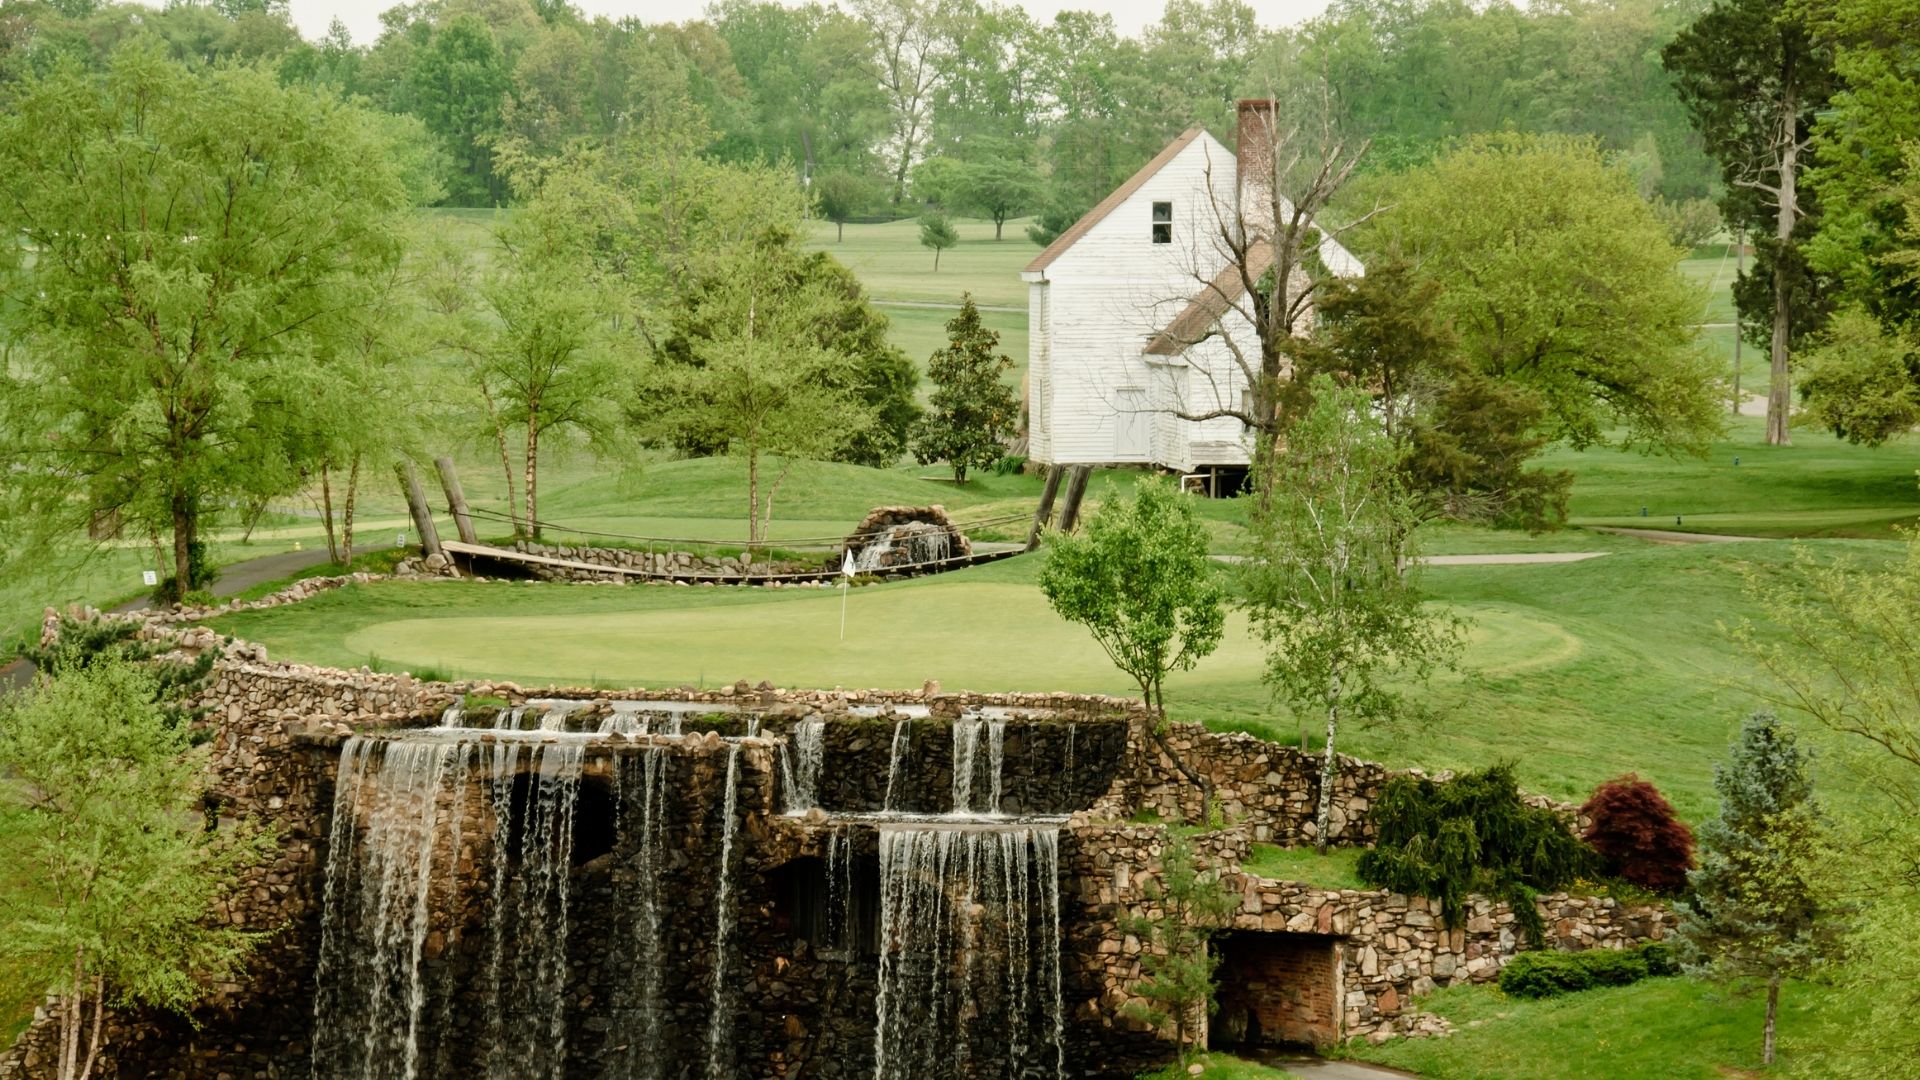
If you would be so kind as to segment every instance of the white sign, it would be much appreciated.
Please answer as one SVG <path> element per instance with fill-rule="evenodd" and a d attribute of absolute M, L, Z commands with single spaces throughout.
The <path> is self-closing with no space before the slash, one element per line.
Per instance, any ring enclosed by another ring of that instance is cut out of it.
<path fill-rule="evenodd" d="M 396 540 L 396 547 L 405 547 L 407 540 L 407 536 L 405 532 L 397 533 Z"/>
<path fill-rule="evenodd" d="M 154 570 L 144 570 L 142 576 L 144 585 L 150 587 L 157 586 L 159 582 L 158 573 Z"/>

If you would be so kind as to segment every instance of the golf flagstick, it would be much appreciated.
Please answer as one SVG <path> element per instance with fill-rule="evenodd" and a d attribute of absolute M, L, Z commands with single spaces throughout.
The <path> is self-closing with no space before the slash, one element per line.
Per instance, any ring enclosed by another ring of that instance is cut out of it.
<path fill-rule="evenodd" d="M 844 552 L 842 570 L 842 615 L 840 629 L 840 639 L 844 641 L 846 622 L 846 603 L 849 584 L 856 571 L 850 549 Z"/>

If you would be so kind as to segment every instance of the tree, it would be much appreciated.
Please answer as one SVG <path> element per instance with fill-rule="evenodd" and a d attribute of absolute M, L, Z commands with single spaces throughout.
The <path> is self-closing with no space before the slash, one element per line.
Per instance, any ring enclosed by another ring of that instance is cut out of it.
<path fill-rule="evenodd" d="M 863 64 L 885 95 L 890 115 L 889 151 L 892 159 L 893 202 L 896 206 L 904 200 L 907 176 L 926 139 L 933 91 L 940 73 L 942 42 L 937 31 L 935 6 L 928 0 L 856 0 L 849 6 L 871 34 L 870 51 Z"/>
<path fill-rule="evenodd" d="M 797 291 L 752 246 L 742 246 L 712 279 L 705 298 L 706 334 L 690 343 L 692 364 L 664 366 L 658 373 L 663 393 L 651 407 L 653 428 L 670 440 L 717 447 L 746 459 L 748 485 L 748 542 L 755 546 L 767 541 L 775 499 L 796 459 L 829 457 L 873 423 L 873 412 L 846 386 L 853 359 L 809 340 L 814 327 L 833 309 L 834 297 L 817 285 Z M 770 456 L 779 458 L 779 468 L 763 488 L 762 465 Z"/>
<path fill-rule="evenodd" d="M 503 130 L 502 107 L 511 83 L 510 69 L 491 28 L 476 15 L 465 14 L 432 31 L 429 42 L 418 51 L 409 75 L 413 108 L 460 168 L 450 187 L 450 199 L 456 206 L 492 205 L 503 192 L 492 165 L 491 142 Z"/>
<path fill-rule="evenodd" d="M 955 245 L 959 242 L 958 234 L 945 213 L 936 211 L 923 214 L 920 219 L 919 236 L 921 245 L 930 248 L 935 251 L 934 270 L 937 274 L 940 252 Z"/>
<path fill-rule="evenodd" d="M 284 434 L 303 425 L 314 387 L 336 374 L 324 360 L 398 257 L 398 214 L 407 201 L 375 123 L 328 95 L 279 86 L 263 71 L 224 68 L 197 75 L 130 45 L 99 75 L 68 69 L 26 84 L 0 119 L 0 233 L 24 238 L 36 257 L 0 267 L 0 315 L 13 339 L 9 369 L 0 375 L 0 488 L 19 533 L 57 544 L 78 533 L 94 514 L 117 514 L 137 534 L 171 532 L 176 580 L 185 584 L 204 515 L 286 492 L 298 482 L 286 459 Z"/>
<path fill-rule="evenodd" d="M 1903 1019 L 1920 1006 L 1920 953 L 1911 931 L 1920 917 L 1920 894 L 1912 886 L 1913 868 L 1920 864 L 1920 670 L 1920 539 L 1910 537 L 1902 557 L 1865 566 L 1852 557 L 1824 558 L 1802 548 L 1785 574 L 1749 570 L 1746 585 L 1765 622 L 1735 627 L 1734 634 L 1767 677 L 1753 687 L 1771 705 L 1807 716 L 1834 735 L 1845 773 L 1873 797 L 1833 811 L 1835 819 L 1816 843 L 1829 855 L 1818 869 L 1816 898 L 1829 909 L 1848 913 L 1840 965 L 1828 974 L 1864 1034 L 1824 1064 L 1833 1075 L 1865 1079 L 1897 1073 L 1912 1060 L 1912 1039 Z M 1802 841 L 1791 834 L 1777 861 L 1755 860 L 1760 868 L 1798 869 Z M 1703 847 L 1718 842 L 1702 827 Z"/>
<path fill-rule="evenodd" d="M 1013 147 L 1003 147 L 985 157 L 965 163 L 956 174 L 953 195 L 961 208 L 972 210 L 995 222 L 995 241 L 1001 240 L 1004 222 L 1009 218 L 1030 211 L 1039 198 L 1040 180 L 1033 168 L 1018 157 Z"/>
<path fill-rule="evenodd" d="M 814 195 L 822 215 L 837 226 L 836 242 L 844 240 L 844 224 L 866 205 L 871 196 L 867 183 L 861 178 L 850 173 L 836 171 L 823 174 L 814 184 Z"/>
<path fill-rule="evenodd" d="M 1657 894 L 1676 895 L 1687 883 L 1688 871 L 1692 868 L 1693 834 L 1677 817 L 1673 808 L 1652 784 L 1629 774 L 1600 784 L 1580 811 L 1591 822 L 1582 837 L 1599 855 L 1605 873 Z"/>
<path fill-rule="evenodd" d="M 1538 393 L 1482 373 L 1462 354 L 1457 336 L 1438 313 L 1443 286 L 1391 251 L 1362 277 L 1329 282 L 1318 300 L 1318 332 L 1297 349 L 1295 373 L 1282 392 L 1282 415 L 1299 416 L 1309 410 L 1315 374 L 1327 373 L 1341 384 L 1363 388 L 1373 396 L 1385 430 L 1400 451 L 1408 490 L 1417 497 L 1420 515 L 1539 530 L 1556 527 L 1564 521 L 1573 474 L 1528 467 L 1528 463 L 1550 440 L 1537 432 L 1545 410 Z"/>
<path fill-rule="evenodd" d="M 1155 478 L 1143 479 L 1132 498 L 1107 498 L 1087 521 L 1084 535 L 1051 534 L 1038 584 L 1058 615 L 1087 627 L 1115 665 L 1137 683 L 1151 715 L 1147 729 L 1159 748 L 1202 793 L 1204 822 L 1212 822 L 1212 783 L 1185 763 L 1166 738 L 1164 683 L 1170 673 L 1189 670 L 1217 647 L 1224 633 L 1224 593 L 1208 553 L 1208 534 L 1195 513 L 1190 496 Z"/>
<path fill-rule="evenodd" d="M 1802 356 L 1800 388 L 1807 418 L 1852 443 L 1877 446 L 1920 425 L 1920 386 L 1914 377 L 1920 370 L 1920 350 L 1909 338 L 1911 332 L 1887 327 L 1863 308 L 1853 307 L 1840 311 L 1815 339 L 1814 347 Z"/>
<path fill-rule="evenodd" d="M 1436 309 L 1457 333 L 1466 359 L 1481 373 L 1529 393 L 1544 409 L 1532 433 L 1581 447 L 1601 442 L 1617 427 L 1628 445 L 1698 452 L 1719 432 L 1724 399 L 1718 368 L 1694 343 L 1701 298 L 1677 267 L 1681 255 L 1622 169 L 1611 166 L 1589 138 L 1476 137 L 1392 185 L 1395 210 L 1359 241 L 1371 251 L 1402 249 L 1445 288 Z"/>
<path fill-rule="evenodd" d="M 1133 1008 L 1132 1015 L 1157 1028 L 1172 1023 L 1179 1062 L 1184 1065 L 1189 1057 L 1190 1034 L 1203 1029 L 1199 1022 L 1216 1009 L 1218 955 L 1208 946 L 1213 933 L 1229 925 L 1241 901 L 1238 893 L 1227 886 L 1221 871 L 1197 854 L 1187 839 L 1171 835 L 1165 845 L 1159 874 L 1145 879 L 1141 884 L 1149 915 L 1124 917 L 1122 931 L 1141 939 L 1140 965 L 1147 980 L 1134 988 L 1147 1004 Z"/>
<path fill-rule="evenodd" d="M 1793 5 L 1782 5 L 1773 0 L 1719 0 L 1663 49 L 1663 61 L 1709 153 L 1719 161 L 1728 190 L 1722 201 L 1725 218 L 1756 237 L 1770 237 L 1757 253 L 1754 280 L 1771 279 L 1768 299 L 1771 350 L 1767 442 L 1774 445 L 1790 444 L 1790 347 L 1795 337 L 1818 324 L 1794 327 L 1796 308 L 1804 310 L 1817 288 L 1806 267 L 1799 229 L 1807 213 L 1798 184 L 1812 124 L 1833 90 L 1831 52 L 1813 38 Z M 1743 316 L 1756 320 L 1761 307 L 1751 290 L 1739 293 Z"/>
<path fill-rule="evenodd" d="M 0 877 L 11 884 L 0 896 L 0 953 L 59 1002 L 58 1073 L 61 1080 L 86 1080 L 94 1071 L 109 1003 L 186 1011 L 218 982 L 238 977 L 258 937 L 210 916 L 246 869 L 261 862 L 271 849 L 270 836 L 250 824 L 214 826 L 194 811 L 204 785 L 202 756 L 189 749 L 186 727 L 166 722 L 149 676 L 127 663 L 103 660 L 65 666 L 57 678 L 42 677 L 27 692 L 0 701 L 0 768 L 11 778 L 8 795 L 0 801 Z"/>
<path fill-rule="evenodd" d="M 1303 726 L 1309 713 L 1325 718 L 1326 734 L 1315 820 L 1315 845 L 1323 852 L 1328 844 L 1332 794 L 1337 776 L 1336 739 L 1341 723 L 1391 719 L 1403 706 L 1395 681 L 1406 676 L 1423 681 L 1436 665 L 1450 666 L 1460 647 L 1459 621 L 1423 606 L 1412 542 L 1416 512 L 1399 470 L 1398 454 L 1372 414 L 1366 393 L 1319 375 L 1312 381 L 1312 408 L 1289 429 L 1286 450 L 1262 465 L 1274 473 L 1261 488 L 1271 493 L 1251 511 L 1255 553 L 1245 565 L 1243 601 L 1267 650 L 1265 680 L 1303 721 L 1302 751 L 1309 749 Z"/>
<path fill-rule="evenodd" d="M 928 373 L 936 387 L 930 398 L 931 410 L 916 426 L 912 449 L 922 465 L 944 460 L 952 466 L 955 484 L 965 484 L 968 468 L 986 469 L 1003 456 L 1005 442 L 1017 429 L 1020 404 L 1003 375 L 1014 368 L 1011 358 L 997 351 L 1000 335 L 984 326 L 970 294 L 963 294 L 962 310 L 946 325 L 949 342 L 930 357 Z"/>
<path fill-rule="evenodd" d="M 1701 827 L 1701 865 L 1687 876 L 1691 895 L 1678 906 L 1677 940 L 1683 964 L 1691 971 L 1723 981 L 1763 983 L 1767 991 L 1762 1064 L 1773 1064 L 1779 994 L 1786 976 L 1806 973 L 1821 956 L 1825 928 L 1822 907 L 1811 884 L 1822 841 L 1806 753 L 1772 713 L 1760 711 L 1746 720 L 1728 761 L 1715 767 L 1715 787 L 1720 797 L 1719 815 Z"/>

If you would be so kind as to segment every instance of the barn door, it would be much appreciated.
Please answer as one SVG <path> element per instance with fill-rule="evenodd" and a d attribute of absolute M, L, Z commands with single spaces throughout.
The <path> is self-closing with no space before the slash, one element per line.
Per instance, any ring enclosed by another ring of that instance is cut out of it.
<path fill-rule="evenodd" d="M 1118 389 L 1114 458 L 1121 461 L 1146 458 L 1150 455 L 1150 444 L 1152 415 L 1149 411 L 1146 390 L 1141 387 L 1123 387 Z"/>

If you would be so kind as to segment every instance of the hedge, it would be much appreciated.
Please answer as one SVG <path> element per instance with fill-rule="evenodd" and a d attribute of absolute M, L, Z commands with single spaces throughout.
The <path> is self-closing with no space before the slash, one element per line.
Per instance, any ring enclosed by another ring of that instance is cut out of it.
<path fill-rule="evenodd" d="M 1621 950 L 1594 949 L 1577 952 L 1538 950 L 1521 953 L 1508 962 L 1499 973 L 1498 984 L 1502 991 L 1514 997 L 1541 998 L 1602 987 L 1627 985 L 1649 977 L 1679 974 L 1679 966 L 1670 948 L 1662 943 L 1651 943 L 1637 948 Z"/>

